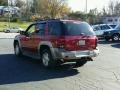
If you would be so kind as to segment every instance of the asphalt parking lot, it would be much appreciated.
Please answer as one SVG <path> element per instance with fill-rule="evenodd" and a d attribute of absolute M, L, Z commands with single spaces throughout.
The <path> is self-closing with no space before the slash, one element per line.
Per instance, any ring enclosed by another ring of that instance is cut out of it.
<path fill-rule="evenodd" d="M 0 90 L 120 90 L 120 42 L 110 42 L 100 41 L 98 47 L 99 45 L 100 50 L 100 54 L 98 57 L 94 58 L 94 61 L 89 62 L 82 67 L 76 68 L 71 67 L 75 64 L 72 63 L 70 64 L 66 64 L 56 68 L 57 69 L 52 70 L 48 70 L 44 68 L 38 60 L 35 60 L 27 57 L 23 57 L 19 58 L 15 57 L 14 53 L 13 52 L 13 39 L 0 39 Z"/>

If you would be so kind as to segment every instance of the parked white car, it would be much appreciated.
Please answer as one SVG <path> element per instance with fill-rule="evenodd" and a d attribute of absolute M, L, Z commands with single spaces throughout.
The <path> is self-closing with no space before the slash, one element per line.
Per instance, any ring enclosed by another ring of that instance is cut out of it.
<path fill-rule="evenodd" d="M 114 29 L 110 26 L 106 24 L 96 24 L 98 25 L 93 25 L 92 27 L 95 33 L 98 37 L 102 37 L 105 31 L 111 30 Z"/>
<path fill-rule="evenodd" d="M 5 33 L 19 33 L 20 31 L 24 31 L 24 29 L 17 27 L 9 27 L 11 28 L 7 28 L 3 30 Z"/>

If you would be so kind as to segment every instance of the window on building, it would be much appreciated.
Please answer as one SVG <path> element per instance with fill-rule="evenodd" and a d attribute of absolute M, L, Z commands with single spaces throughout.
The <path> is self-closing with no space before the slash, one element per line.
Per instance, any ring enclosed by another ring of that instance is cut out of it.
<path fill-rule="evenodd" d="M 113 19 L 108 19 L 108 22 L 113 22 Z"/>

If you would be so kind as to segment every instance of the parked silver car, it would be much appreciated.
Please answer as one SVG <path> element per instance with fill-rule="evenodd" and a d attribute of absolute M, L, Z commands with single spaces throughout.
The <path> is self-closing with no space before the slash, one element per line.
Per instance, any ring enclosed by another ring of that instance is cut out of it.
<path fill-rule="evenodd" d="M 18 27 L 9 27 L 11 28 L 7 28 L 3 30 L 5 33 L 20 33 L 18 32 L 23 31 L 23 29 Z"/>
<path fill-rule="evenodd" d="M 92 27 L 95 33 L 98 37 L 102 37 L 105 31 L 114 29 L 110 26 L 106 24 L 96 24 L 98 25 L 93 25 Z"/>

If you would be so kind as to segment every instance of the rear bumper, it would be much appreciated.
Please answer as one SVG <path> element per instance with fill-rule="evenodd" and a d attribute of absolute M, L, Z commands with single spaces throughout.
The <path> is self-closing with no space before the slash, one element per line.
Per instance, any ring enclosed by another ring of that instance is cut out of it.
<path fill-rule="evenodd" d="M 98 40 L 99 39 L 103 39 L 105 37 L 102 35 L 97 35 Z"/>
<path fill-rule="evenodd" d="M 58 54 L 54 55 L 57 57 L 57 59 L 69 60 L 70 59 L 80 59 L 84 57 L 95 57 L 99 55 L 99 48 L 94 49 L 96 50 L 88 50 L 80 51 L 82 50 L 78 51 L 60 51 L 56 53 Z M 59 57 L 60 58 L 58 58 L 58 57 Z"/>
<path fill-rule="evenodd" d="M 104 35 L 104 38 L 111 39 L 113 37 L 110 35 Z"/>

